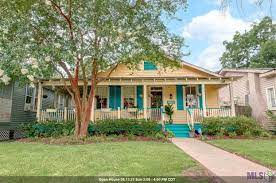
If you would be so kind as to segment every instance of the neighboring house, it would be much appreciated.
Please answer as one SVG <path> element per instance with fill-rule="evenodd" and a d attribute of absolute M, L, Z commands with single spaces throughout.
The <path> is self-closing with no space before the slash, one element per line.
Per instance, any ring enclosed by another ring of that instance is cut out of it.
<path fill-rule="evenodd" d="M 130 70 L 127 66 L 120 64 L 110 74 L 110 70 L 99 74 L 100 81 L 96 88 L 95 102 L 92 109 L 95 110 L 95 115 L 91 117 L 91 121 L 94 121 L 109 118 L 115 119 L 120 118 L 141 118 L 152 119 L 160 121 L 167 121 L 168 117 L 162 112 L 165 105 L 172 104 L 174 108 L 173 121 L 176 124 L 185 124 L 192 121 L 199 122 L 203 116 L 227 116 L 234 115 L 234 109 L 228 108 L 219 108 L 219 89 L 229 84 L 233 79 L 233 77 L 226 77 L 206 70 L 186 62 L 182 62 L 181 67 L 174 69 L 164 69 L 145 61 L 141 64 L 139 69 L 135 70 Z M 63 119 L 70 120 L 74 119 L 74 109 L 67 109 L 63 111 L 59 110 L 42 109 L 39 107 L 37 112 L 40 120 L 44 121 L 54 119 Z M 41 80 L 39 86 L 42 88 L 54 86 L 56 89 L 60 88 L 64 88 L 64 84 L 58 79 L 53 79 L 49 80 Z"/>
<path fill-rule="evenodd" d="M 23 123 L 34 121 L 36 120 L 36 114 L 37 108 L 36 110 L 37 98 L 37 89 L 29 87 L 28 85 L 20 86 L 19 82 L 13 82 L 7 85 L 0 86 L 0 140 L 8 139 L 10 135 L 10 130 L 14 130 Z M 43 90 L 43 95 L 41 98 L 43 104 L 41 109 L 51 108 L 60 105 L 62 108 L 66 101 L 64 95 L 59 94 L 45 87 Z M 18 135 L 16 130 L 15 136 Z"/>
<path fill-rule="evenodd" d="M 239 77 L 239 79 L 233 82 L 234 100 L 237 105 L 249 105 L 252 109 L 252 116 L 261 123 L 264 127 L 269 127 L 270 123 L 266 115 L 266 111 L 269 110 L 276 112 L 276 69 L 269 69 L 225 69 L 221 70 L 219 74 L 220 74 L 226 77 Z M 221 88 L 219 93 L 219 97 L 222 105 L 229 105 L 230 101 L 230 96 L 228 86 L 224 86 L 226 87 Z"/>

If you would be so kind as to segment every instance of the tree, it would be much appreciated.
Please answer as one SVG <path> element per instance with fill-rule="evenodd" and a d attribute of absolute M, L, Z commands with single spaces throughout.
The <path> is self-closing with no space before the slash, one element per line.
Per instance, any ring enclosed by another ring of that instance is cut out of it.
<path fill-rule="evenodd" d="M 221 63 L 224 68 L 249 68 L 247 67 L 254 68 L 276 68 L 276 54 L 275 50 L 276 40 L 276 24 L 272 24 L 272 19 L 266 16 L 261 22 L 252 26 L 251 30 L 242 34 L 238 32 L 235 34 L 232 41 L 225 41 L 224 43 L 226 50 L 220 59 Z"/>
<path fill-rule="evenodd" d="M 74 100 L 76 111 L 75 136 L 86 136 L 97 83 L 101 81 L 97 75 L 104 70 L 111 73 L 118 64 L 126 64 L 130 69 L 134 69 L 142 60 L 147 60 L 162 67 L 172 67 L 180 65 L 178 61 L 182 56 L 183 38 L 170 33 L 161 18 L 173 18 L 178 8 L 185 8 L 187 4 L 185 0 L 150 1 L 140 0 L 80 0 L 76 1 L 68 0 L 19 0 L 15 1 L 1 0 L 0 5 L 0 80 L 6 84 L 12 79 L 18 79 L 22 82 L 30 82 L 32 86 L 36 78 L 42 78 L 61 77 L 65 87 Z M 66 84 L 66 80 L 70 80 L 70 84 Z M 81 80 L 84 85 L 79 85 Z"/>

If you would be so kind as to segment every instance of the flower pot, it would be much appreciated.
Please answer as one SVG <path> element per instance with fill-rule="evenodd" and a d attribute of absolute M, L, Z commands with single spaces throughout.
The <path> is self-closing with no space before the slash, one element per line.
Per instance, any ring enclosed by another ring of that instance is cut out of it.
<path fill-rule="evenodd" d="M 189 135 L 192 139 L 195 135 L 195 132 L 194 131 L 190 131 L 189 134 Z"/>

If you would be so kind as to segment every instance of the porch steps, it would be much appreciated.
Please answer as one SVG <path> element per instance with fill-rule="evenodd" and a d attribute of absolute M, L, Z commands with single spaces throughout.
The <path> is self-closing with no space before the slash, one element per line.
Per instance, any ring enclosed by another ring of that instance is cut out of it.
<path fill-rule="evenodd" d="M 166 124 L 165 127 L 166 132 L 168 130 L 174 133 L 175 137 L 189 138 L 189 128 L 188 124 Z M 201 128 L 201 124 L 199 123 L 195 123 L 195 129 Z"/>

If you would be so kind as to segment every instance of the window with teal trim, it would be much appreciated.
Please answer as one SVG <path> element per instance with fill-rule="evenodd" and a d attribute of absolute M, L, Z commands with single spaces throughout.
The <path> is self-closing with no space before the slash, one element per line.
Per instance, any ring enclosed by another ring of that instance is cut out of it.
<path fill-rule="evenodd" d="M 157 69 L 156 65 L 151 63 L 151 62 L 144 61 L 144 70 L 157 70 Z"/>

